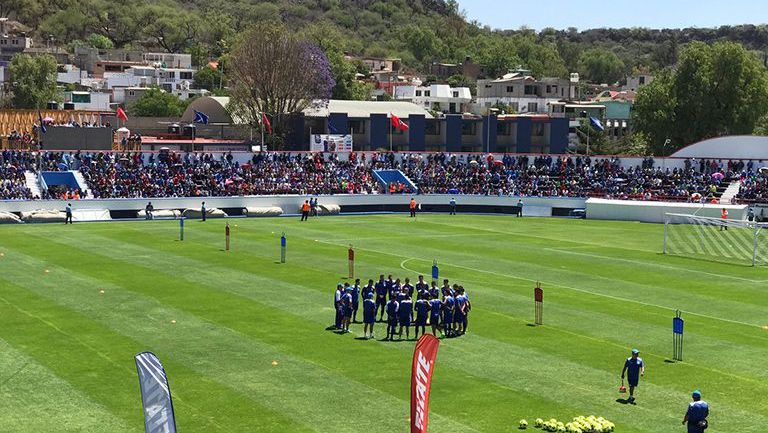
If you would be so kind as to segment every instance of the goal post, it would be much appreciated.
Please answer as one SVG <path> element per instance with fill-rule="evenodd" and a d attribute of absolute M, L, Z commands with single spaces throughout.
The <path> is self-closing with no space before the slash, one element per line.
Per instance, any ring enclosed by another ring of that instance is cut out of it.
<path fill-rule="evenodd" d="M 732 220 L 684 214 L 666 213 L 664 221 L 664 237 L 663 250 L 664 254 L 699 258 L 755 266 L 763 266 L 768 265 L 768 239 L 765 234 L 768 224 L 739 220 Z"/>

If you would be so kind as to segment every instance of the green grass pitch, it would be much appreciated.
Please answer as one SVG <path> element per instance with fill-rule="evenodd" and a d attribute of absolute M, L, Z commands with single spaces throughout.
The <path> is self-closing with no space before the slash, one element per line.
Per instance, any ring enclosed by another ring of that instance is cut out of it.
<path fill-rule="evenodd" d="M 351 335 L 338 335 L 324 329 L 333 322 L 332 299 L 333 287 L 347 275 L 347 246 L 356 246 L 357 276 L 368 279 L 385 272 L 414 280 L 420 272 L 429 278 L 433 258 L 439 260 L 441 276 L 465 285 L 473 304 L 467 336 L 441 341 L 430 401 L 430 432 L 515 432 L 519 419 L 556 418 L 566 421 L 577 415 L 601 415 L 616 423 L 618 433 L 663 433 L 686 431 L 680 424 L 692 389 L 700 389 L 712 408 L 710 432 L 763 433 L 768 425 L 768 270 L 660 255 L 663 225 L 489 216 L 424 214 L 415 221 L 401 215 L 326 217 L 300 223 L 298 218 L 232 219 L 232 251 L 224 252 L 224 220 L 187 221 L 184 242 L 178 241 L 178 221 L 2 226 L 0 234 L 0 432 L 143 432 L 143 420 L 133 355 L 146 349 L 157 353 L 169 374 L 179 432 L 352 432 L 407 432 L 410 364 L 414 342 L 361 341 L 362 325 L 355 325 Z M 647 366 L 634 406 L 617 403 L 620 370 L 632 347 L 639 348 Z M 669 363 L 672 347 L 671 324 L 675 309 L 682 309 L 686 324 L 684 363 Z M 545 290 L 544 326 L 533 328 L 533 287 L 538 279 Z M 279 264 L 279 236 L 284 230 L 288 239 L 287 264 Z M 376 324 L 377 337 L 384 335 L 384 324 Z"/>

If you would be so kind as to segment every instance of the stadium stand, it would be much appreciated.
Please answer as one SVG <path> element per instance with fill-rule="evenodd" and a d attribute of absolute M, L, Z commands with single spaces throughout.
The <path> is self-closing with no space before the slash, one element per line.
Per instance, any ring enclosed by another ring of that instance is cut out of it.
<path fill-rule="evenodd" d="M 391 171 L 404 174 L 408 183 L 416 186 L 419 194 L 462 194 L 498 196 L 549 197 L 589 197 L 625 200 L 645 200 L 691 202 L 707 202 L 718 199 L 733 181 L 741 181 L 741 189 L 734 200 L 744 202 L 765 202 L 768 198 L 768 187 L 752 161 L 724 161 L 687 159 L 676 167 L 660 167 L 651 157 L 629 167 L 616 157 L 595 159 L 588 157 L 505 155 L 498 160 L 489 155 L 437 154 L 353 153 L 347 161 L 332 153 L 322 154 L 258 153 L 246 160 L 233 158 L 233 154 L 167 153 L 34 153 L 5 150 L 0 155 L 0 166 L 3 175 L 0 199 L 34 199 L 24 182 L 24 171 L 37 173 L 70 170 L 79 171 L 87 185 L 89 195 L 69 185 L 48 188 L 41 195 L 45 198 L 135 198 L 235 196 L 293 194 L 385 194 L 393 189 L 376 174 Z M 399 193 L 414 193 L 413 188 L 395 189 Z"/>

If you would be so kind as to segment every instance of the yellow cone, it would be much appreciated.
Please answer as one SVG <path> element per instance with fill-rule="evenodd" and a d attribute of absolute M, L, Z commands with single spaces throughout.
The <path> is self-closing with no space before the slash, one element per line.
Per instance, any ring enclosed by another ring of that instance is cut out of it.
<path fill-rule="evenodd" d="M 103 289 L 99 291 L 100 294 L 104 294 L 105 292 Z"/>
<path fill-rule="evenodd" d="M 277 366 L 278 364 L 278 362 L 274 360 L 271 362 L 272 367 L 273 366 Z"/>
<path fill-rule="evenodd" d="M 172 320 L 171 321 L 172 324 L 176 324 L 176 320 L 174 319 Z"/>

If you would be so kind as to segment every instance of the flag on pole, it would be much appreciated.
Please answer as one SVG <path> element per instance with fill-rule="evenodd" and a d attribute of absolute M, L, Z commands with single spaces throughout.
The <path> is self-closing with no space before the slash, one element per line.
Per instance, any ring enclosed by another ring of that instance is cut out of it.
<path fill-rule="evenodd" d="M 431 334 L 424 334 L 417 342 L 414 353 L 412 366 L 411 389 L 410 433 L 426 433 L 428 422 L 428 406 L 431 382 L 433 372 L 439 344 L 439 340 Z"/>
<path fill-rule="evenodd" d="M 270 121 L 266 114 L 267 113 L 262 112 L 262 124 L 268 134 L 272 134 L 272 126 Z"/>
<path fill-rule="evenodd" d="M 47 127 L 46 129 L 45 123 L 42 117 L 40 110 L 38 110 L 38 118 L 40 126 L 40 130 L 44 135 L 47 131 Z"/>
<path fill-rule="evenodd" d="M 396 116 L 394 114 L 390 113 L 392 126 L 396 129 L 402 131 L 406 131 L 410 128 L 409 127 L 406 123 Z"/>
<path fill-rule="evenodd" d="M 600 120 L 594 117 L 590 117 L 590 124 L 596 129 L 601 132 L 605 130 L 604 126 Z"/>
<path fill-rule="evenodd" d="M 209 124 L 209 116 L 204 113 L 200 112 L 196 110 L 193 110 L 194 112 L 195 117 L 194 118 L 193 123 L 204 124 L 206 125 Z"/>
<path fill-rule="evenodd" d="M 116 113 L 116 117 L 119 119 L 123 121 L 127 121 L 128 119 L 128 117 L 124 110 L 123 111 L 122 107 L 118 107 Z"/>
<path fill-rule="evenodd" d="M 136 355 L 135 359 L 139 380 L 145 419 L 145 433 L 176 433 L 176 426 L 170 390 L 164 369 L 159 359 L 152 352 L 143 352 Z"/>

